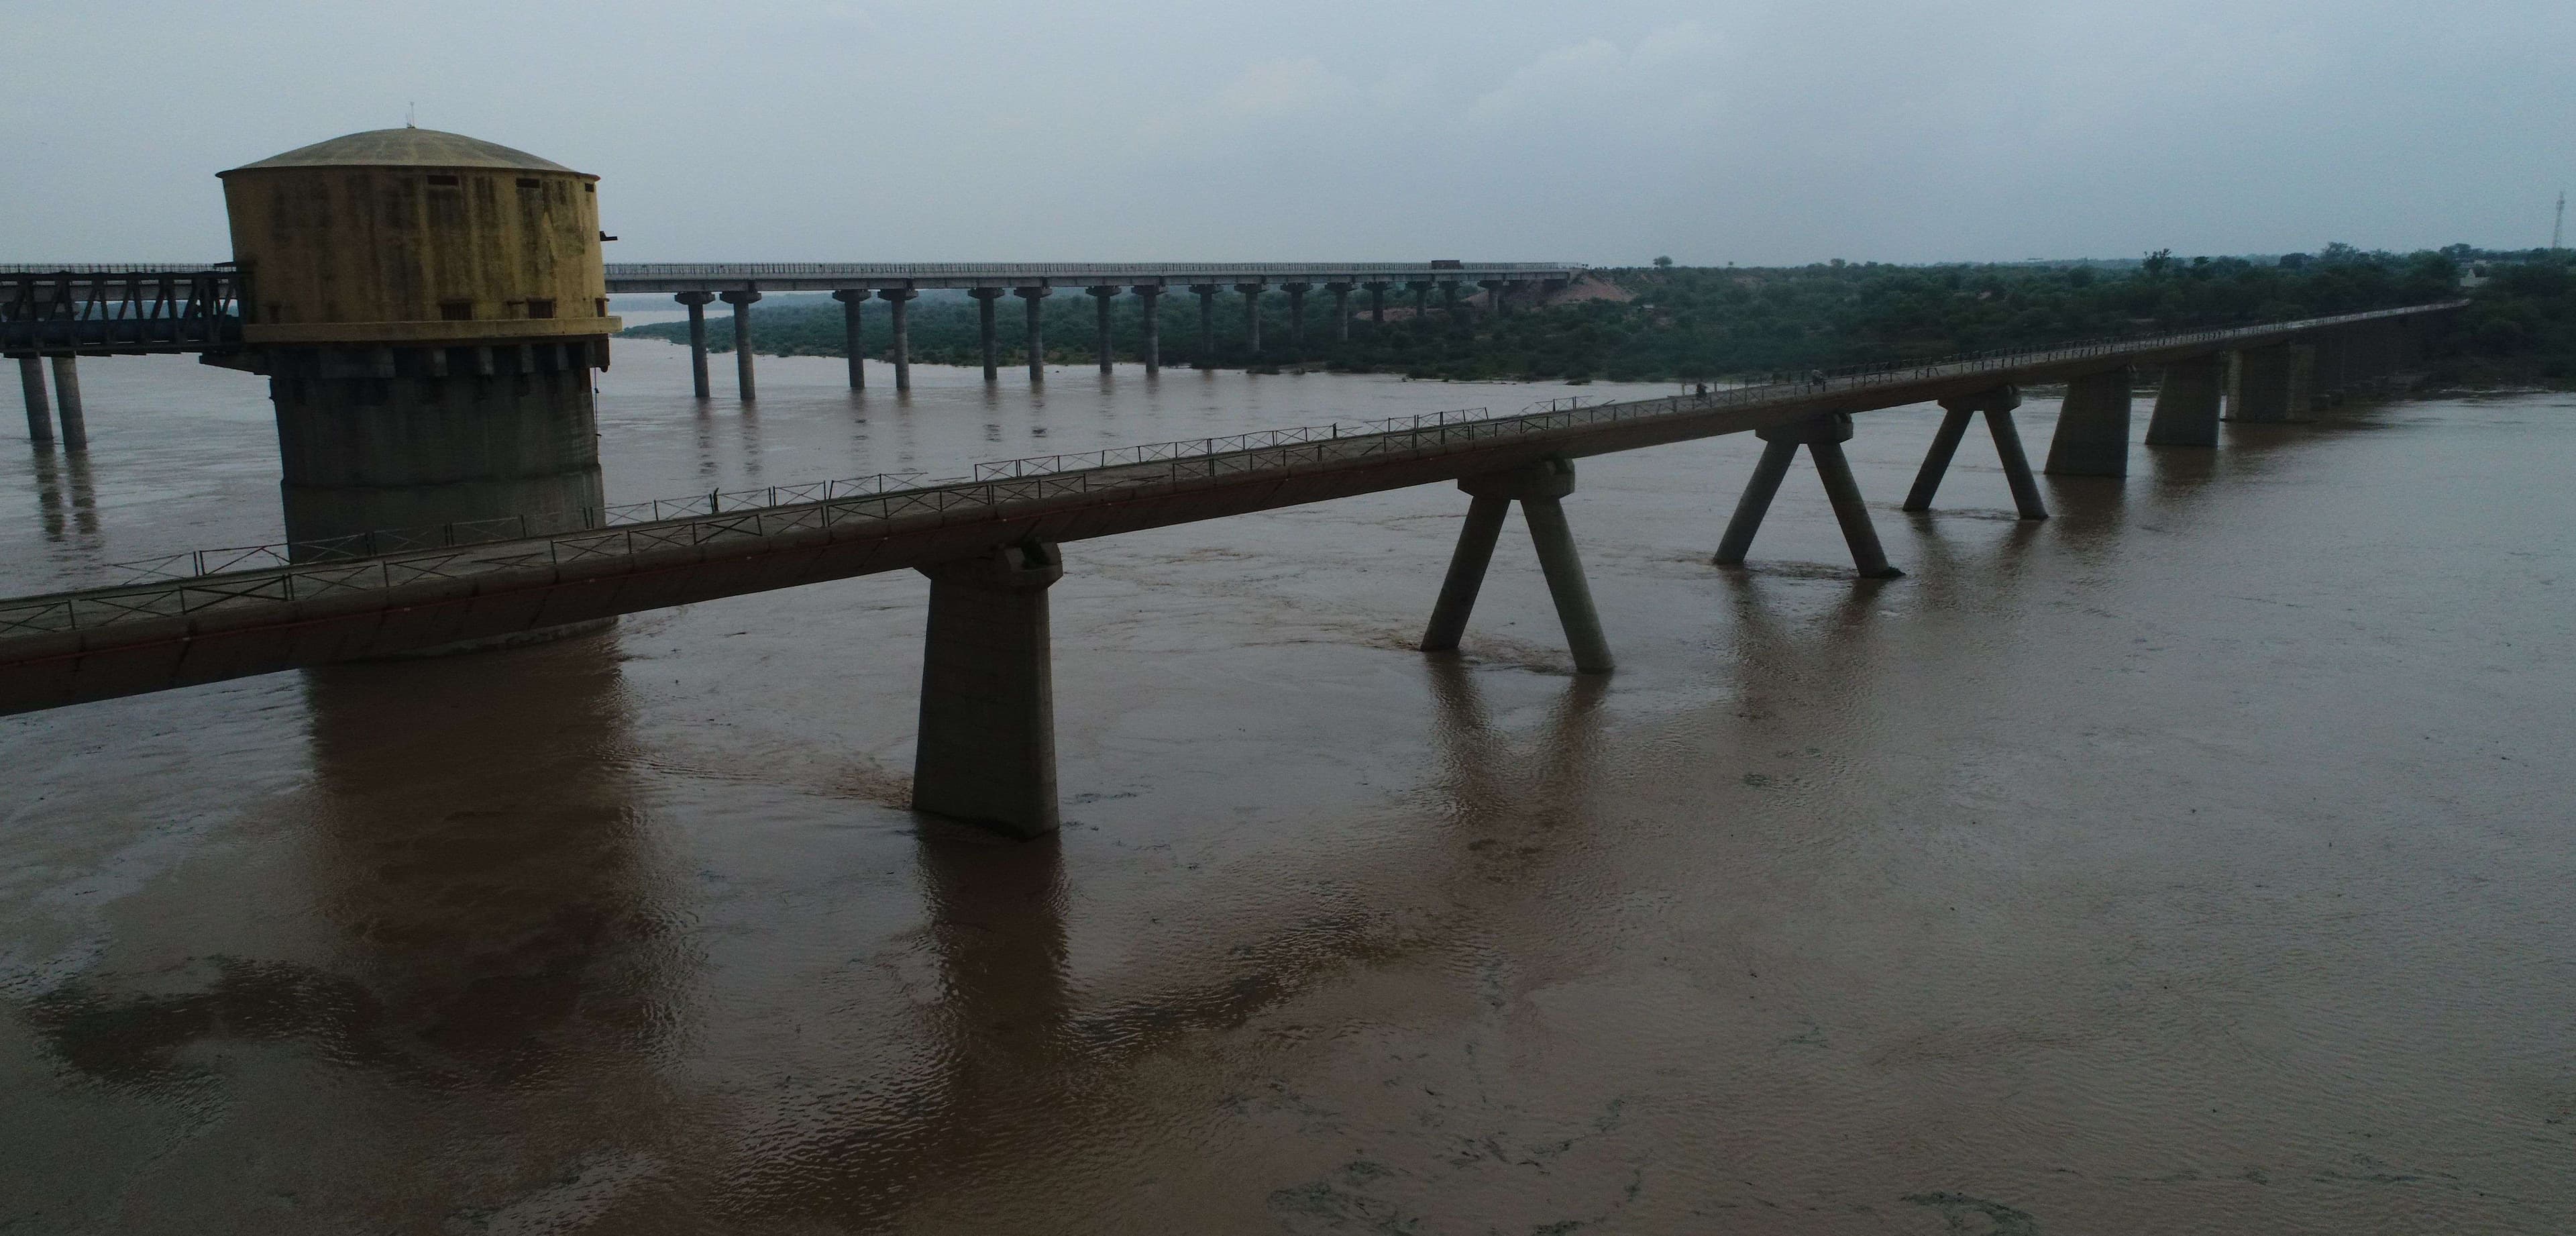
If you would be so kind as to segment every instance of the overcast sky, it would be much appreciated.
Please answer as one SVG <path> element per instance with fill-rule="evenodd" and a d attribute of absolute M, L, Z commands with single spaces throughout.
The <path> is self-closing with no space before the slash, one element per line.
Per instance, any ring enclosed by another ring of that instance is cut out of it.
<path fill-rule="evenodd" d="M 2553 198 L 2576 177 L 2576 4 L 2566 0 L 2059 0 L 2027 3 L 1278 0 L 1256 4 L 857 2 L 290 4 L 0 1 L 0 166 L 7 167 L 0 261 L 211 260 L 229 255 L 216 171 L 350 131 L 418 123 L 498 141 L 598 175 L 613 260 L 1567 260 L 1609 264 L 1988 259 L 2293 251 L 2340 239 L 2369 248 L 2546 244 Z"/>

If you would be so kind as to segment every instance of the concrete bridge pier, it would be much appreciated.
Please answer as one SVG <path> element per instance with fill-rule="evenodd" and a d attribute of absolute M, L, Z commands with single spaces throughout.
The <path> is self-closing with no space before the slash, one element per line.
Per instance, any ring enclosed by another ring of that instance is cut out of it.
<path fill-rule="evenodd" d="M 24 403 L 30 443 L 39 446 L 51 446 L 55 440 L 50 402 L 46 388 L 43 362 L 33 355 L 18 357 Z"/>
<path fill-rule="evenodd" d="M 1904 573 L 1888 563 L 1840 443 L 1853 437 L 1852 417 L 1848 412 L 1831 412 L 1793 423 L 1754 431 L 1767 444 L 1712 561 L 1717 565 L 1740 566 L 1800 446 L 1807 447 L 1845 538 L 1859 575 L 1864 578 L 1893 578 Z"/>
<path fill-rule="evenodd" d="M 1286 282 L 1281 285 L 1289 298 L 1289 334 L 1292 350 L 1302 352 L 1304 343 L 1305 307 L 1306 295 L 1313 285 L 1305 282 Z"/>
<path fill-rule="evenodd" d="M 2294 358 L 2289 344 L 2237 350 L 2231 357 L 2226 394 L 2226 420 L 2248 423 L 2280 423 L 2291 419 Z"/>
<path fill-rule="evenodd" d="M 695 398 L 702 400 L 712 399 L 709 366 L 705 306 L 715 299 L 714 294 L 702 290 L 677 293 L 674 299 L 687 308 L 692 370 Z"/>
<path fill-rule="evenodd" d="M 754 289 L 722 292 L 719 297 L 731 306 L 734 331 L 734 350 L 740 399 L 747 403 L 756 401 L 756 384 L 754 366 L 754 345 L 749 306 L 760 299 L 762 294 Z"/>
<path fill-rule="evenodd" d="M 1248 352 L 1256 357 L 1262 350 L 1260 299 L 1267 286 L 1266 282 L 1248 282 L 1235 284 L 1235 290 L 1244 297 L 1245 326 Z"/>
<path fill-rule="evenodd" d="M 863 390 L 865 386 L 863 361 L 865 356 L 862 311 L 864 305 L 873 295 L 868 289 L 840 289 L 833 292 L 833 298 L 843 304 L 848 384 L 852 390 Z"/>
<path fill-rule="evenodd" d="M 1044 382 L 1045 347 L 1043 328 L 1043 300 L 1051 294 L 1051 288 L 1042 286 L 1019 287 L 1012 293 L 1025 301 L 1025 331 L 1028 359 L 1029 379 L 1034 384 Z"/>
<path fill-rule="evenodd" d="M 1428 281 L 1414 281 L 1407 284 L 1408 289 L 1414 293 L 1414 316 L 1417 323 L 1428 322 L 1429 300 L 1434 284 Z"/>
<path fill-rule="evenodd" d="M 2132 412 L 2133 375 L 2127 366 L 2070 378 L 2044 470 L 2051 475 L 2125 477 Z"/>
<path fill-rule="evenodd" d="M 1479 285 L 1487 290 L 1490 305 L 1493 315 L 1497 318 L 1508 315 L 1508 305 L 1506 296 L 1511 284 L 1504 280 L 1480 280 Z"/>
<path fill-rule="evenodd" d="M 1105 375 L 1113 372 L 1112 321 L 1112 299 L 1124 290 L 1116 286 L 1094 286 L 1086 289 L 1086 293 L 1095 298 L 1096 320 L 1096 353 L 1099 372 Z"/>
<path fill-rule="evenodd" d="M 1215 363 L 1214 330 L 1214 298 L 1221 289 L 1218 284 L 1189 285 L 1189 290 L 1198 296 L 1199 338 L 1196 366 L 1201 369 L 1213 368 Z"/>
<path fill-rule="evenodd" d="M 1334 299 L 1335 338 L 1337 342 L 1347 342 L 1349 338 L 1349 297 L 1354 285 L 1346 282 L 1338 283 L 1328 283 L 1324 286 Z"/>
<path fill-rule="evenodd" d="M 931 581 L 912 804 L 919 811 L 985 824 L 1022 838 L 1043 835 L 1059 828 L 1053 720 L 1048 589 L 1063 576 L 1057 546 L 1036 541 L 922 569 Z"/>
<path fill-rule="evenodd" d="M 908 392 L 911 388 L 908 324 L 908 302 L 918 296 L 918 292 L 908 288 L 889 288 L 878 290 L 877 295 L 889 303 L 892 359 L 897 392 Z"/>
<path fill-rule="evenodd" d="M 1386 293 L 1391 284 L 1383 281 L 1372 281 L 1362 285 L 1370 294 L 1370 313 L 1373 330 L 1383 330 L 1385 319 Z"/>
<path fill-rule="evenodd" d="M 1139 285 L 1133 289 L 1142 302 L 1142 327 L 1141 350 L 1145 372 L 1150 376 L 1159 373 L 1159 298 L 1165 289 L 1156 285 Z"/>
<path fill-rule="evenodd" d="M 977 303 L 979 319 L 979 334 L 984 382 L 991 383 L 998 381 L 998 345 L 997 341 L 995 300 L 1004 293 L 1003 288 L 970 288 L 968 293 Z"/>
<path fill-rule="evenodd" d="M 1909 511 L 1928 511 L 1973 415 L 1982 411 L 2021 518 L 2028 520 L 2046 519 L 2048 514 L 2026 456 L 2012 413 L 2021 403 L 2019 388 L 2007 386 L 1971 395 L 1939 400 L 1946 414 L 1902 509 Z"/>
<path fill-rule="evenodd" d="M 86 450 L 85 413 L 79 383 L 76 355 L 60 354 L 49 358 L 54 382 L 54 395 L 64 449 L 73 451 Z"/>
<path fill-rule="evenodd" d="M 1607 674 L 1615 668 L 1560 501 L 1574 491 L 1574 467 L 1569 460 L 1552 457 L 1512 471 L 1460 479 L 1458 486 L 1472 498 L 1469 511 L 1420 649 L 1429 653 L 1457 649 L 1512 502 L 1519 501 L 1578 673 Z"/>
<path fill-rule="evenodd" d="M 1442 280 L 1439 285 L 1442 295 L 1444 316 L 1447 321 L 1454 323 L 1460 318 L 1461 310 L 1458 293 L 1459 285 L 1455 280 Z"/>
<path fill-rule="evenodd" d="M 2215 447 L 2218 443 L 2225 379 L 2225 356 L 2215 353 L 2166 363 L 2145 438 L 2148 446 Z"/>

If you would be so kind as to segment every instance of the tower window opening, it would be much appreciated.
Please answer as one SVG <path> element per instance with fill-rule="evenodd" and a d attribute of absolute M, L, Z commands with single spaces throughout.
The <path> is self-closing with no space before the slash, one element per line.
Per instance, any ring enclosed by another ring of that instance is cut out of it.
<path fill-rule="evenodd" d="M 550 298 L 531 298 L 526 303 L 526 317 L 533 319 L 550 319 L 555 317 L 556 301 Z"/>
<path fill-rule="evenodd" d="M 441 302 L 440 309 L 441 320 L 450 321 L 469 321 L 474 319 L 474 303 L 470 300 L 447 300 Z"/>
<path fill-rule="evenodd" d="M 431 174 L 426 177 L 426 183 L 433 187 L 457 187 L 460 182 L 458 176 L 451 174 Z"/>
<path fill-rule="evenodd" d="M 586 181 L 583 186 L 585 193 L 595 193 L 595 185 Z"/>

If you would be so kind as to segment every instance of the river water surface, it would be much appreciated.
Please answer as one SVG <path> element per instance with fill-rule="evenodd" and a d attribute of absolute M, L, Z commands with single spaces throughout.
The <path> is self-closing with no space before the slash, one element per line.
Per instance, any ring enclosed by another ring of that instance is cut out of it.
<path fill-rule="evenodd" d="M 2538 1233 L 2576 1230 L 2576 771 L 2567 759 L 2576 677 L 2576 400 L 2522 395 L 2349 404 L 2304 425 L 2231 427 L 2219 451 L 2137 451 L 2127 481 L 2048 481 L 2055 519 L 2018 523 L 1987 444 L 1972 436 L 1929 518 L 1894 511 L 1936 420 L 1926 407 L 1863 416 L 1854 461 L 1902 580 L 1855 583 L 1810 469 L 1795 469 L 1745 571 L 1706 564 L 1758 445 L 1744 436 L 1585 460 L 1570 515 L 1621 667 L 1608 681 L 1573 678 L 1525 534 L 1509 529 L 1460 658 L 1412 653 L 1466 499 L 1446 485 L 1071 546 L 1053 599 L 1064 834 L 1024 845 L 910 816 L 905 803 L 926 582 L 892 574 L 628 617 L 612 631 L 501 653 L 289 673 L 0 720 L 0 1232 L 545 1233 L 1103 1232 Z M 1044 391 L 926 367 L 913 398 L 843 391 L 836 359 L 763 359 L 760 405 L 689 400 L 681 350 L 632 342 L 602 382 L 602 448 L 614 501 L 898 470 L 957 475 L 970 461 L 1482 404 L 1506 412 L 1565 389 L 1287 375 L 1054 371 Z M 18 592 L 97 581 L 103 563 L 277 536 L 275 439 L 257 379 L 161 357 L 85 363 L 94 449 L 0 466 L 0 574 Z M 2033 399 L 2023 433 L 2042 450 L 2055 406 Z"/>

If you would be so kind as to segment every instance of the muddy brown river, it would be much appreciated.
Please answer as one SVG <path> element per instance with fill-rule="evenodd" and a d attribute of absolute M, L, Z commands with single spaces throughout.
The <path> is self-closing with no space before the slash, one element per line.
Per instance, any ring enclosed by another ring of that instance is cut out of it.
<path fill-rule="evenodd" d="M 1928 407 L 1865 415 L 1852 456 L 1902 580 L 1856 583 L 1810 468 L 1798 465 L 1742 572 L 1706 561 L 1759 446 L 1744 436 L 1586 460 L 1567 505 L 1620 667 L 1608 681 L 1574 678 L 1524 531 L 1508 529 L 1460 658 L 1413 653 L 1466 499 L 1447 485 L 1070 546 L 1053 598 L 1064 833 L 1022 845 L 905 811 L 926 581 L 892 574 L 628 617 L 612 631 L 507 652 L 289 673 L 0 720 L 0 1233 L 185 1233 L 2558 1233 L 2576 1229 L 2576 645 L 2576 397 L 2527 394 L 2354 403 L 2295 426 L 2231 426 L 2219 451 L 2137 450 L 2127 481 L 2047 480 L 2053 520 L 2021 524 L 1979 432 L 1927 518 L 1894 510 L 1938 418 Z M 837 359 L 763 359 L 761 404 L 692 402 L 679 349 L 626 342 L 602 387 L 602 448 L 615 501 L 1265 428 L 1483 405 L 1507 412 L 1567 388 L 1066 368 L 1043 389 L 926 367 L 913 397 L 843 391 Z M 0 451 L 0 579 L 19 592 L 98 580 L 104 563 L 277 536 L 275 440 L 260 382 L 172 357 L 83 362 L 94 446 L 84 461 Z M 2041 450 L 2055 405 L 2035 397 L 2023 432 Z"/>

